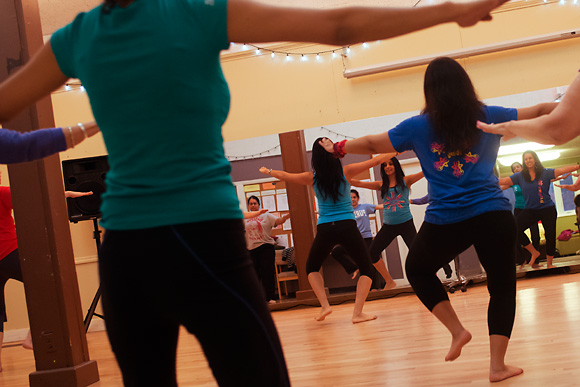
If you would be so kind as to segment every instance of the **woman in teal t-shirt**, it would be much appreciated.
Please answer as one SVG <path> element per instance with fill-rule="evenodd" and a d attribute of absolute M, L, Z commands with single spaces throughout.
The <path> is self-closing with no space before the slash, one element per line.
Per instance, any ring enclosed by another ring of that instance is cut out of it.
<path fill-rule="evenodd" d="M 416 235 L 416 229 L 413 222 L 413 218 L 409 208 L 409 197 L 410 187 L 424 176 L 422 171 L 405 177 L 405 175 L 397 158 L 393 157 L 381 165 L 381 181 L 365 182 L 357 180 L 351 180 L 352 185 L 364 188 L 376 190 L 380 191 L 383 202 L 383 223 L 380 230 L 374 239 L 370 247 L 370 253 L 371 261 L 379 273 L 381 273 L 387 282 L 385 289 L 393 286 L 388 282 L 391 277 L 385 264 L 381 257 L 382 252 L 397 236 L 401 236 L 409 249 L 412 242 Z"/>
<path fill-rule="evenodd" d="M 350 164 L 343 167 L 340 160 L 334 158 L 324 150 L 319 143 L 323 138 L 319 138 L 312 144 L 312 172 L 294 173 L 270 169 L 264 167 L 260 168 L 260 172 L 291 183 L 312 186 L 318 201 L 318 210 L 317 233 L 310 250 L 306 266 L 309 282 L 322 307 L 316 321 L 323 321 L 332 311 L 325 292 L 324 280 L 320 271 L 323 262 L 337 244 L 343 246 L 349 256 L 354 260 L 360 271 L 360 276 L 357 283 L 355 303 L 352 318 L 353 324 L 375 319 L 375 315 L 368 315 L 362 312 L 363 306 L 371 286 L 373 273 L 368 250 L 356 223 L 350 195 L 350 179 L 360 173 L 378 164 L 383 160 L 383 156 L 378 156 L 372 159 L 359 163 Z"/>

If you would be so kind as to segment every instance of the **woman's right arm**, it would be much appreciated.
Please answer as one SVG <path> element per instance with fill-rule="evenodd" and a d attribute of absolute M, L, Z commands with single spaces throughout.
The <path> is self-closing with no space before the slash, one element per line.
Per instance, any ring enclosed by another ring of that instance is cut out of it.
<path fill-rule="evenodd" d="M 577 75 L 559 104 L 548 114 L 532 117 L 525 118 L 520 116 L 520 109 L 518 109 L 518 121 L 510 121 L 499 124 L 487 124 L 479 122 L 477 124 L 478 128 L 486 132 L 503 135 L 506 140 L 517 136 L 532 141 L 544 144 L 550 144 L 561 145 L 572 140 L 580 135 L 580 109 L 577 108 L 580 104 L 580 75 Z"/>
<path fill-rule="evenodd" d="M 382 181 L 376 181 L 368 182 L 355 179 L 350 179 L 349 182 L 352 186 L 364 188 L 374 190 L 380 190 L 382 185 Z"/>
<path fill-rule="evenodd" d="M 281 180 L 292 183 L 304 185 L 313 185 L 313 172 L 290 173 L 283 171 L 270 169 L 265 167 L 260 167 L 259 171 L 264 174 L 269 175 L 278 179 Z"/>
<path fill-rule="evenodd" d="M 66 82 L 68 77 L 63 74 L 59 67 L 51 47 L 50 42 L 48 42 L 22 68 L 0 84 L 0 122 L 6 122 L 13 118 L 19 113 L 43 97 L 48 95 Z"/>
<path fill-rule="evenodd" d="M 490 12 L 508 0 L 483 0 L 461 3 L 446 2 L 430 6 L 411 8 L 371 7 L 344 7 L 329 9 L 312 9 L 272 6 L 249 0 L 228 0 L 228 35 L 230 41 L 241 43 L 250 42 L 259 43 L 279 41 L 308 42 L 335 45 L 345 45 L 394 37 L 420 30 L 443 23 L 454 22 L 464 27 L 473 25 L 482 20 L 491 20 Z"/>
<path fill-rule="evenodd" d="M 505 178 L 500 178 L 498 179 L 500 187 L 502 187 L 502 189 L 506 189 L 514 185 L 513 181 L 512 181 L 511 177 L 503 177 Z M 506 188 L 503 188 L 504 187 Z"/>

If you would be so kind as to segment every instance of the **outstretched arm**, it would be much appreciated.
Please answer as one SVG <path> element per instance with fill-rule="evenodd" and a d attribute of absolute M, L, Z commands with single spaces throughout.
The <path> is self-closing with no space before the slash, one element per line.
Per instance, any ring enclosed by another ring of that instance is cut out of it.
<path fill-rule="evenodd" d="M 505 177 L 503 178 L 499 178 L 498 180 L 500 187 L 504 190 L 514 185 L 514 184 L 511 178 L 509 177 Z"/>
<path fill-rule="evenodd" d="M 424 177 L 423 171 L 416 173 L 411 175 L 405 176 L 405 184 L 408 186 L 406 187 L 410 187 L 416 182 Z"/>
<path fill-rule="evenodd" d="M 364 154 L 389 153 L 397 152 L 392 145 L 387 132 L 375 135 L 370 135 L 346 141 L 343 149 L 345 153 Z M 325 138 L 320 141 L 320 145 L 330 153 L 334 153 L 334 144 L 329 138 Z"/>
<path fill-rule="evenodd" d="M 268 212 L 268 209 L 262 209 L 258 211 L 251 211 L 249 212 L 243 211 L 243 215 L 244 219 L 248 219 L 256 217 L 265 213 Z"/>
<path fill-rule="evenodd" d="M 580 167 L 579 165 L 575 164 L 576 165 L 572 165 L 556 168 L 554 170 L 555 176 L 558 176 L 573 172 L 578 170 Z"/>
<path fill-rule="evenodd" d="M 368 182 L 355 179 L 350 179 L 349 182 L 352 186 L 364 188 L 374 190 L 380 190 L 382 185 L 382 181 L 376 181 Z"/>
<path fill-rule="evenodd" d="M 574 192 L 580 190 L 580 179 L 577 179 L 575 183 L 570 185 L 567 184 L 565 185 L 554 184 L 554 186 Z"/>
<path fill-rule="evenodd" d="M 534 118 L 520 121 L 520 117 L 518 115 L 518 121 L 511 121 L 500 124 L 486 124 L 478 122 L 478 127 L 486 132 L 504 135 L 504 139 L 508 139 L 517 136 L 532 141 L 544 144 L 551 144 L 560 145 L 572 140 L 580 135 L 580 109 L 577 108 L 580 104 L 580 75 L 578 75 L 568 89 L 561 102 L 555 107 L 551 113 Z"/>
<path fill-rule="evenodd" d="M 65 191 L 65 198 L 76 198 L 80 197 L 93 195 L 93 192 L 91 191 L 85 192 L 69 191 Z"/>
<path fill-rule="evenodd" d="M 292 183 L 304 185 L 313 185 L 313 172 L 290 173 L 283 171 L 270 169 L 265 167 L 260 167 L 259 171 L 264 174 L 269 175 L 278 179 Z"/>
<path fill-rule="evenodd" d="M 386 162 L 397 155 L 395 151 L 394 153 L 388 153 L 379 155 L 365 161 L 357 163 L 349 164 L 343 167 L 344 174 L 346 179 L 350 181 L 350 178 L 355 176 L 369 169 L 381 164 L 381 163 Z"/>
<path fill-rule="evenodd" d="M 431 6 L 412 8 L 366 7 L 344 7 L 332 9 L 310 9 L 290 8 L 266 5 L 250 0 L 229 0 L 228 5 L 228 33 L 230 41 L 242 43 L 251 42 L 298 41 L 337 45 L 345 45 L 389 38 L 420 30 L 443 23 L 454 22 L 463 27 L 473 25 L 482 20 L 491 20 L 490 12 L 508 0 L 484 0 L 462 3 L 447 2 Z"/>
<path fill-rule="evenodd" d="M 68 78 L 61 72 L 49 42 L 39 51 L 33 56 L 29 62 L 5 81 L 0 84 L 0 122 L 5 122 L 13 118 L 20 112 L 65 83 Z"/>
<path fill-rule="evenodd" d="M 275 224 L 275 226 L 278 226 L 282 224 L 287 220 L 290 218 L 290 214 L 287 214 L 283 216 L 276 219 Z"/>

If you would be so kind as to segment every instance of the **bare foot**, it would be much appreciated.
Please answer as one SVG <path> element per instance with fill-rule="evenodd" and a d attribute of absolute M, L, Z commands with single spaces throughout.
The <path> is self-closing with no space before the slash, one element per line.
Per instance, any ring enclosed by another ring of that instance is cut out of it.
<path fill-rule="evenodd" d="M 329 307 L 325 308 L 324 306 L 323 308 L 321 308 L 319 315 L 316 317 L 315 318 L 316 321 L 323 321 L 326 317 L 332 313 L 332 309 Z"/>
<path fill-rule="evenodd" d="M 513 366 L 505 365 L 504 369 L 496 371 L 490 370 L 490 374 L 489 378 L 490 382 L 497 382 L 519 375 L 523 373 L 523 369 Z"/>
<path fill-rule="evenodd" d="M 391 281 L 387 282 L 384 288 L 382 289 L 384 290 L 388 290 L 393 288 L 396 287 L 396 283 L 395 281 L 391 279 Z"/>
<path fill-rule="evenodd" d="M 359 272 L 358 268 L 357 270 L 353 272 L 351 279 L 355 279 L 359 273 Z"/>
<path fill-rule="evenodd" d="M 532 254 L 530 262 L 529 261 L 530 266 L 534 267 L 535 263 L 535 260 L 539 257 L 540 253 L 536 250 L 537 251 L 533 254 Z"/>
<path fill-rule="evenodd" d="M 25 339 L 22 343 L 22 346 L 23 348 L 32 350 L 33 349 L 33 345 L 31 337 L 30 332 L 29 333 Z"/>
<path fill-rule="evenodd" d="M 445 358 L 445 361 L 452 361 L 459 357 L 461 353 L 463 346 L 467 344 L 471 340 L 472 336 L 469 331 L 463 330 L 460 334 L 455 337 L 452 337 L 452 341 L 450 349 L 448 353 Z"/>
<path fill-rule="evenodd" d="M 546 266 L 548 267 L 546 268 L 555 268 L 556 266 L 552 264 L 550 264 Z"/>
<path fill-rule="evenodd" d="M 527 263 L 523 263 L 522 265 L 521 263 L 520 269 L 524 269 L 526 264 Z"/>
<path fill-rule="evenodd" d="M 539 264 L 532 264 L 531 267 L 535 269 L 537 269 L 541 267 Z"/>
<path fill-rule="evenodd" d="M 378 318 L 377 317 L 376 315 L 371 315 L 363 313 L 361 313 L 361 314 L 355 317 L 356 316 L 353 316 L 352 321 L 353 324 L 355 324 L 373 320 Z"/>

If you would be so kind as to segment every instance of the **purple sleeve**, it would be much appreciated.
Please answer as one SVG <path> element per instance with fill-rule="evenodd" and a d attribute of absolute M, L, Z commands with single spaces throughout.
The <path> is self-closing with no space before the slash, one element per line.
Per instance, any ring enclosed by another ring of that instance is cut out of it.
<path fill-rule="evenodd" d="M 42 129 L 24 133 L 19 132 L 6 129 L 0 129 L 0 164 L 9 164 L 18 163 L 36 160 L 66 150 L 67 148 L 66 140 L 63 133 L 62 128 L 53 128 L 49 129 Z"/>
<path fill-rule="evenodd" d="M 425 195 L 425 196 L 418 199 L 412 199 L 412 203 L 411 204 L 419 205 L 423 205 L 428 203 L 429 201 L 429 194 Z"/>

